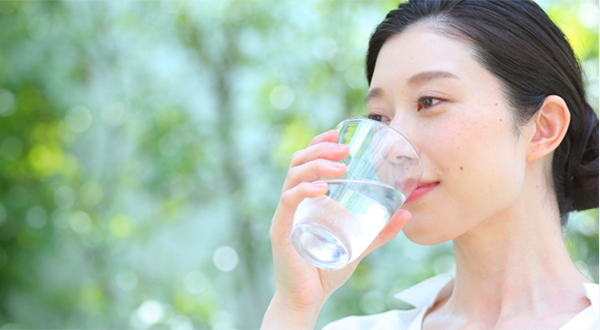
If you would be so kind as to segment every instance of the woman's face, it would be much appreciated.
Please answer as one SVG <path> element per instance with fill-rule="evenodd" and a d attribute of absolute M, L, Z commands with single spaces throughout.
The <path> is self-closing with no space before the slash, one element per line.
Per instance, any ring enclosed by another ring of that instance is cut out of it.
<path fill-rule="evenodd" d="M 378 56 L 367 100 L 367 106 L 370 118 L 383 121 L 403 133 L 420 153 L 424 167 L 424 175 L 421 184 L 403 207 L 414 215 L 403 230 L 408 238 L 419 244 L 434 244 L 455 238 L 474 228 L 499 221 L 514 214 L 516 205 L 523 201 L 522 194 L 525 178 L 527 139 L 517 135 L 508 104 L 503 95 L 499 80 L 475 60 L 472 49 L 464 42 L 444 35 L 430 28 L 425 24 L 419 24 L 387 40 Z"/>

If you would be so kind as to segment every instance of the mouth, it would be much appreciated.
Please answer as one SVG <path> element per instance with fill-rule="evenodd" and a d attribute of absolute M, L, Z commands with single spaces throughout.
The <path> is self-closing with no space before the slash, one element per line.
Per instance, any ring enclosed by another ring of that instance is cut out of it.
<path fill-rule="evenodd" d="M 439 184 L 439 182 L 421 182 L 421 184 L 416 188 L 414 190 L 404 203 L 407 203 L 413 201 L 421 197 L 437 187 Z"/>

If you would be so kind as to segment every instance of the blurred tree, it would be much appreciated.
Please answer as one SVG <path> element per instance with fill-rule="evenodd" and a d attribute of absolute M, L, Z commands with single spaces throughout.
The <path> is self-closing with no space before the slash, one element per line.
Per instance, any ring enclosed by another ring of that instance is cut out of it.
<path fill-rule="evenodd" d="M 393 1 L 170 1 L 109 1 L 0 1 L 0 283 L 0 325 L 5 327 L 60 328 L 147 328 L 198 329 L 257 328 L 274 289 L 268 231 L 291 154 L 307 145 L 311 138 L 347 117 L 365 115 L 364 98 L 367 89 L 363 62 L 369 35 L 388 10 L 398 5 Z M 392 299 L 393 294 L 434 274 L 454 271 L 451 243 L 430 247 L 416 246 L 401 236 L 364 260 L 347 284 L 328 301 L 320 317 L 318 326 L 347 315 L 373 313 L 406 306 Z M 590 103 L 598 108 L 598 3 L 592 2 L 540 1 L 565 31 L 587 71 Z M 598 282 L 598 210 L 575 213 L 565 235 L 570 253 L 582 271 Z"/>

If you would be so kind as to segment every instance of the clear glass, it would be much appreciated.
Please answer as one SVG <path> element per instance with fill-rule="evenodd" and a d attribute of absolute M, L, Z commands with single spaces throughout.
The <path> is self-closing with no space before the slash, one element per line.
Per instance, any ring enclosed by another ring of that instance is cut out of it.
<path fill-rule="evenodd" d="M 391 127 L 377 121 L 361 118 L 351 118 L 340 123 L 337 127 L 339 134 L 338 143 L 348 145 L 350 150 L 349 155 L 341 161 L 347 165 L 348 170 L 342 177 L 331 179 L 323 178 L 319 181 L 328 183 L 328 191 L 325 195 L 315 198 L 308 198 L 301 202 L 295 213 L 291 239 L 294 247 L 300 255 L 310 263 L 322 269 L 333 270 L 341 269 L 361 255 L 385 226 L 394 213 L 402 206 L 406 199 L 418 185 L 422 177 L 422 163 L 415 149 L 405 137 Z"/>

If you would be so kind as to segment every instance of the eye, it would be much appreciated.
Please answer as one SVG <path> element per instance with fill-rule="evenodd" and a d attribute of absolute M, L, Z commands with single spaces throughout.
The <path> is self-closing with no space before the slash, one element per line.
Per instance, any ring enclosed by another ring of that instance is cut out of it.
<path fill-rule="evenodd" d="M 389 124 L 391 122 L 390 118 L 384 115 L 382 115 L 374 113 L 371 113 L 367 115 L 367 118 L 373 120 L 381 122 L 385 124 Z"/>
<path fill-rule="evenodd" d="M 418 110 L 416 111 L 421 111 L 422 109 L 426 109 L 431 107 L 435 105 L 440 102 L 440 100 L 432 97 L 421 97 L 418 101 Z"/>
<path fill-rule="evenodd" d="M 370 114 L 368 115 L 368 119 L 369 119 L 381 122 L 383 121 L 383 117 L 382 115 Z"/>

